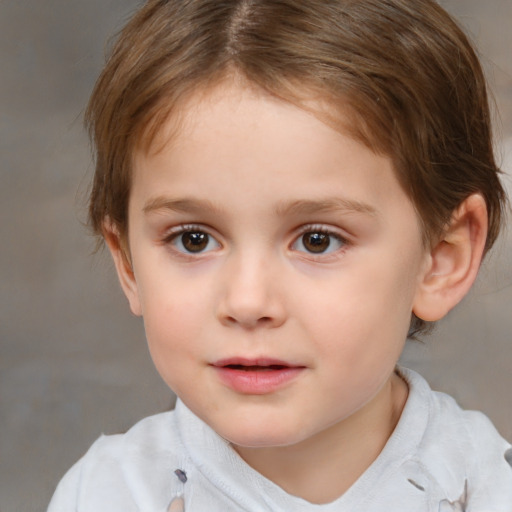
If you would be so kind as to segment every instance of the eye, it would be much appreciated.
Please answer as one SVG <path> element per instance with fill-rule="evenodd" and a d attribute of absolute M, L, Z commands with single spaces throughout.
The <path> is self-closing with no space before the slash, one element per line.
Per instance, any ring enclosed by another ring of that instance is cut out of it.
<path fill-rule="evenodd" d="M 216 239 L 206 232 L 200 229 L 186 227 L 181 229 L 178 233 L 173 233 L 163 241 L 170 244 L 178 251 L 187 254 L 195 254 L 208 252 L 221 246 Z"/>
<path fill-rule="evenodd" d="M 335 233 L 322 229 L 312 229 L 302 233 L 296 240 L 292 246 L 292 249 L 311 254 L 328 254 L 340 250 L 347 243 L 342 237 Z"/>

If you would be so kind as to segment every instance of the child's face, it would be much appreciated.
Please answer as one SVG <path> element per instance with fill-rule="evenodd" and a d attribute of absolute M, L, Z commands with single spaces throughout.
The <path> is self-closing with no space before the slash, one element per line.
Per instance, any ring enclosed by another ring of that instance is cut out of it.
<path fill-rule="evenodd" d="M 134 273 L 127 272 L 124 286 L 135 314 L 143 314 L 150 350 L 159 373 L 186 405 L 224 437 L 240 446 L 271 446 L 293 444 L 344 424 L 344 420 L 373 408 L 377 417 L 394 406 L 393 371 L 403 346 L 427 256 L 415 210 L 394 175 L 390 160 L 332 129 L 301 109 L 232 84 L 216 88 L 207 98 L 188 104 L 183 127 L 159 153 L 135 155 L 133 185 L 129 208 L 129 244 Z"/>

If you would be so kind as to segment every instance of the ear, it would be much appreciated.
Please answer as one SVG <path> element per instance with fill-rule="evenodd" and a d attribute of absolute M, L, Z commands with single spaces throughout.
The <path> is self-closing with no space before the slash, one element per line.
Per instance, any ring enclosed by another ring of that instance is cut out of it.
<path fill-rule="evenodd" d="M 437 244 L 431 249 L 424 274 L 422 274 L 413 305 L 413 311 L 416 316 L 426 321 L 437 321 L 446 315 L 468 292 L 475 280 L 482 260 L 487 236 L 488 222 L 486 203 L 481 194 L 473 194 L 466 199 L 454 212 L 449 224 Z"/>
<path fill-rule="evenodd" d="M 137 284 L 133 270 L 127 245 L 121 237 L 117 228 L 110 221 L 105 221 L 103 228 L 103 235 L 106 243 L 112 256 L 119 280 L 124 293 L 128 300 L 132 313 L 137 316 L 142 316 L 142 310 L 138 292 Z"/>

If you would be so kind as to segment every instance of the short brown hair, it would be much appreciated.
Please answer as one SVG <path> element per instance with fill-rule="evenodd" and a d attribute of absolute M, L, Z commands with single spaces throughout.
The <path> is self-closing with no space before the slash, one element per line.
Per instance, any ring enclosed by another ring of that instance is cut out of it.
<path fill-rule="evenodd" d="M 90 201 L 90 224 L 100 236 L 107 217 L 123 237 L 127 232 L 127 215 L 131 178 L 131 159 L 135 147 L 149 148 L 159 128 L 193 91 L 210 86 L 231 73 L 236 73 L 252 84 L 287 101 L 301 105 L 304 93 L 323 98 L 335 114 L 337 108 L 351 108 L 351 133 L 375 151 L 391 156 L 400 183 L 414 204 L 423 226 L 425 240 L 428 244 L 443 231 L 456 207 L 472 193 L 479 192 L 485 199 L 489 217 L 489 231 L 486 249 L 491 247 L 499 231 L 505 197 L 494 158 L 489 107 L 484 75 L 472 45 L 453 19 L 433 0 L 148 0 L 122 31 L 93 92 L 86 114 L 86 120 L 96 152 L 96 169 Z M 419 320 L 417 330 L 425 327 Z"/>

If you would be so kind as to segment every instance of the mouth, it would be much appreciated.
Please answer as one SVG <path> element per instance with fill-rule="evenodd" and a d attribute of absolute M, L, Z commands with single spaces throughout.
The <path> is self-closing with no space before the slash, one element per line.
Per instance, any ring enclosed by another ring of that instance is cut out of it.
<path fill-rule="evenodd" d="M 291 363 L 275 359 L 265 358 L 249 359 L 236 357 L 238 358 L 232 358 L 220 360 L 211 365 L 217 368 L 226 368 L 234 370 L 247 371 L 264 371 L 281 370 L 291 368 L 303 368 L 304 366 Z"/>
<path fill-rule="evenodd" d="M 257 359 L 231 358 L 218 361 L 211 365 L 216 371 L 222 383 L 236 392 L 243 394 L 261 395 L 271 393 L 284 387 L 296 379 L 307 367 L 283 361 L 274 359 Z"/>
<path fill-rule="evenodd" d="M 289 367 L 285 365 L 270 365 L 266 366 L 256 365 L 252 365 L 248 366 L 236 364 L 231 364 L 223 367 L 230 369 L 244 371 L 265 371 L 282 370 Z"/>

